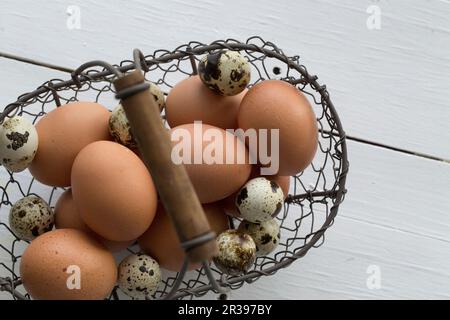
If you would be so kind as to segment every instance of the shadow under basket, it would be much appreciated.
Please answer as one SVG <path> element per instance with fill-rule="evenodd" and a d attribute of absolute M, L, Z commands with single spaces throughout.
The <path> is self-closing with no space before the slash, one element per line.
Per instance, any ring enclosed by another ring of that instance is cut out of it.
<path fill-rule="evenodd" d="M 250 61 L 252 76 L 250 86 L 267 79 L 281 79 L 294 85 L 307 96 L 316 114 L 319 131 L 319 146 L 313 162 L 302 172 L 291 178 L 290 193 L 286 199 L 284 208 L 277 218 L 280 228 L 281 237 L 279 245 L 273 253 L 257 258 L 253 266 L 244 275 L 232 276 L 224 274 L 212 264 L 207 268 L 203 267 L 185 274 L 164 271 L 163 279 L 152 299 L 168 298 L 189 299 L 202 296 L 211 291 L 217 293 L 240 288 L 246 283 L 251 283 L 263 276 L 270 276 L 302 257 L 313 247 L 317 248 L 323 244 L 326 230 L 332 225 L 346 193 L 345 184 L 348 167 L 345 133 L 325 86 L 319 84 L 317 76 L 310 74 L 300 62 L 300 56 L 287 56 L 275 45 L 255 36 L 242 43 L 232 39 L 205 44 L 195 41 L 180 46 L 173 51 L 159 50 L 144 57 L 146 79 L 155 83 L 166 93 L 179 81 L 196 72 L 196 66 L 203 55 L 222 49 L 238 51 Z M 22 115 L 36 122 L 48 112 L 62 104 L 78 100 L 96 101 L 112 108 L 118 104 L 114 97 L 113 75 L 107 68 L 91 68 L 78 78 L 68 80 L 54 79 L 46 82 L 34 91 L 20 96 L 17 101 L 5 107 L 0 120 L 7 116 Z M 45 186 L 34 180 L 28 172 L 12 173 L 1 167 L 0 172 L 3 177 L 0 189 L 0 291 L 9 292 L 12 299 L 30 299 L 22 285 L 19 273 L 20 257 L 28 243 L 16 237 L 5 221 L 14 202 L 27 195 L 37 194 L 54 207 L 57 196 L 64 189 Z M 124 73 L 136 69 L 132 60 L 126 60 L 114 66 Z M 116 286 L 109 299 L 119 299 L 119 290 Z M 136 247 L 130 247 L 129 251 L 134 252 Z M 240 222 L 234 219 L 234 225 Z"/>

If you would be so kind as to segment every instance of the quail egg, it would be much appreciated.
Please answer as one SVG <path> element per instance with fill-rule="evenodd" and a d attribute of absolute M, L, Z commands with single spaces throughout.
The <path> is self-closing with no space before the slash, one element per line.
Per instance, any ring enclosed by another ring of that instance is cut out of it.
<path fill-rule="evenodd" d="M 158 263 L 151 257 L 142 253 L 138 253 L 127 256 L 120 264 L 119 269 L 118 284 L 121 290 L 127 295 L 135 299 L 144 299 L 149 297 L 155 293 L 161 281 L 161 271 Z"/>
<path fill-rule="evenodd" d="M 120 103 L 112 112 L 109 121 L 109 130 L 112 136 L 116 142 L 120 143 L 125 146 L 131 148 L 136 148 L 137 145 L 131 132 L 131 128 L 127 118 L 124 109 Z"/>
<path fill-rule="evenodd" d="M 237 51 L 226 50 L 222 50 L 217 52 L 211 53 L 202 58 L 198 67 L 199 76 L 205 85 L 217 93 L 223 95 L 229 96 L 236 95 L 243 91 L 246 88 L 250 81 L 251 74 L 250 65 L 247 59 Z"/>
<path fill-rule="evenodd" d="M 263 256 L 273 252 L 278 245 L 280 238 L 280 229 L 279 225 L 275 219 L 272 219 L 267 221 L 259 223 L 253 223 L 245 220 L 240 223 L 238 230 L 251 236 L 254 241 L 256 245 L 256 252 L 257 256 Z"/>
<path fill-rule="evenodd" d="M 229 275 L 238 275 L 247 271 L 253 264 L 256 258 L 256 246 L 254 240 L 247 234 L 232 229 L 225 231 L 218 236 L 216 240 L 218 245 L 218 253 L 213 258 L 214 264 L 223 272 Z"/>
<path fill-rule="evenodd" d="M 280 186 L 275 182 L 262 177 L 258 177 L 250 180 L 241 188 L 236 197 L 236 205 L 241 215 L 245 220 L 256 223 L 267 221 L 278 215 L 283 207 L 284 199 L 284 194 Z"/>
<path fill-rule="evenodd" d="M 44 233 L 52 230 L 54 223 L 54 212 L 46 202 L 40 197 L 33 195 L 29 195 L 16 202 L 11 208 L 9 216 L 9 224 L 15 235 L 21 239 L 30 241 Z"/>
<path fill-rule="evenodd" d="M 32 123 L 25 118 L 18 116 L 10 118 L 6 118 L 0 127 L 0 155 L 1 153 L 0 161 L 7 169 L 13 172 L 20 172 L 27 168 L 34 158 L 38 147 L 38 135 L 36 130 Z"/>
<path fill-rule="evenodd" d="M 124 109 L 120 103 L 112 112 L 109 121 L 109 129 L 111 134 L 115 141 L 124 145 L 130 148 L 137 148 L 137 145 L 132 135 L 130 125 L 127 118 Z M 156 84 L 149 82 L 150 86 L 149 91 L 153 96 L 159 107 L 161 113 L 165 106 L 165 98 L 163 93 L 159 87 Z"/>

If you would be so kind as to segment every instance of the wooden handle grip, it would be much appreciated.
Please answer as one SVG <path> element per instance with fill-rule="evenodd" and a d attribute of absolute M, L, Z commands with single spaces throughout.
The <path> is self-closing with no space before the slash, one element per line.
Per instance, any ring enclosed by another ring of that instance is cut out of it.
<path fill-rule="evenodd" d="M 132 132 L 147 167 L 159 192 L 162 202 L 174 225 L 180 240 L 182 242 L 207 234 L 211 229 L 202 207 L 194 190 L 184 166 L 175 164 L 171 158 L 172 144 L 168 130 L 164 126 L 160 116 L 160 110 L 149 90 L 145 90 L 124 99 L 121 102 L 131 127 Z M 194 263 L 209 260 L 217 251 L 216 241 L 213 239 L 187 251 L 189 260 Z M 145 81 L 143 74 L 136 70 L 118 79 L 114 83 L 117 93 Z"/>

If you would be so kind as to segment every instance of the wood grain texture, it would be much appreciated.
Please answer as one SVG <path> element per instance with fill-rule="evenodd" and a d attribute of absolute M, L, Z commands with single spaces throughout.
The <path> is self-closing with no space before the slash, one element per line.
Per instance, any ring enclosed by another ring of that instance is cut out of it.
<path fill-rule="evenodd" d="M 19 62 L 4 59 L 0 58 L 0 110 L 3 111 L 6 105 L 16 101 L 18 96 L 25 93 L 30 92 L 34 90 L 48 80 L 56 78 L 68 80 L 68 75 L 64 73 L 44 68 L 33 66 Z"/>
<path fill-rule="evenodd" d="M 83 62 L 99 58 L 114 62 L 130 58 L 132 49 L 137 46 L 147 53 L 162 48 L 171 49 L 190 40 L 209 41 L 231 37 L 243 40 L 256 34 L 275 42 L 289 54 L 300 54 L 304 64 L 326 84 L 341 115 L 348 134 L 450 159 L 450 132 L 447 128 L 450 111 L 448 104 L 450 97 L 450 61 L 448 53 L 450 49 L 450 4 L 436 0 L 427 1 L 413 0 L 381 1 L 377 2 L 352 0 L 336 1 L 329 0 L 313 1 L 259 1 L 257 6 L 251 1 L 234 0 L 223 2 L 200 0 L 195 2 L 158 0 L 104 1 L 56 0 L 37 3 L 31 0 L 21 1 L 3 0 L 0 4 L 0 37 L 2 50 L 75 68 Z M 381 30 L 368 30 L 365 23 L 369 15 L 365 10 L 372 4 L 380 5 L 381 12 Z M 79 5 L 81 29 L 67 29 L 67 8 L 71 5 Z"/>

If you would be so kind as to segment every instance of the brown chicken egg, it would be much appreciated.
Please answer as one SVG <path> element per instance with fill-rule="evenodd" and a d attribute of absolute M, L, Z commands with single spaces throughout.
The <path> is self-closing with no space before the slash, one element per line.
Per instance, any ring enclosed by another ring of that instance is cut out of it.
<path fill-rule="evenodd" d="M 178 271 L 181 269 L 185 256 L 184 250 L 182 249 L 175 229 L 169 216 L 165 211 L 162 205 L 160 204 L 155 218 L 149 229 L 137 240 L 142 250 L 157 260 L 161 267 L 173 271 Z M 228 229 L 228 218 L 218 204 L 204 204 L 203 208 L 212 230 L 218 234 Z M 200 266 L 195 264 L 189 264 L 189 270 L 192 270 Z"/>
<path fill-rule="evenodd" d="M 237 117 L 241 101 L 248 89 L 234 96 L 222 96 L 215 93 L 204 85 L 198 76 L 192 76 L 176 84 L 168 96 L 166 102 L 166 115 L 167 121 L 170 127 L 174 127 L 185 124 L 192 123 L 197 120 L 207 124 L 226 129 L 233 129 L 237 127 Z"/>
<path fill-rule="evenodd" d="M 87 232 L 91 231 L 83 221 L 80 216 L 73 200 L 72 191 L 73 190 L 69 189 L 64 191 L 58 199 L 55 205 L 55 210 L 54 208 L 55 216 L 55 227 L 58 229 L 71 228 L 81 230 Z"/>
<path fill-rule="evenodd" d="M 117 268 L 114 258 L 107 248 L 85 232 L 73 229 L 60 229 L 43 234 L 31 242 L 22 255 L 20 266 L 20 274 L 25 288 L 32 298 L 42 300 L 97 300 L 106 298 L 115 286 L 117 275 Z"/>
<path fill-rule="evenodd" d="M 64 187 L 71 185 L 71 168 L 74 160 L 79 151 L 91 142 L 110 139 L 108 124 L 110 113 L 107 108 L 97 103 L 91 102 L 73 102 L 57 108 L 42 117 L 36 125 L 36 129 L 39 137 L 39 146 L 36 154 L 32 162 L 29 167 L 30 172 L 37 180 L 46 185 Z"/>
<path fill-rule="evenodd" d="M 231 133 L 219 128 L 199 123 L 182 125 L 171 129 L 171 138 L 174 145 L 172 152 L 172 158 L 179 158 L 180 163 L 184 164 L 188 174 L 201 203 L 211 203 L 225 198 L 235 192 L 247 181 L 251 171 L 251 166 L 248 159 L 248 152 L 243 142 Z"/>
<path fill-rule="evenodd" d="M 289 192 L 290 182 L 290 176 L 266 176 L 260 175 L 260 168 L 257 166 L 253 166 L 251 174 L 249 180 L 253 178 L 260 177 L 264 177 L 271 181 L 275 182 L 280 186 L 282 190 L 284 195 L 284 200 L 288 196 Z M 226 213 L 227 214 L 233 217 L 240 217 L 240 214 L 235 202 L 236 198 L 238 192 L 235 193 L 219 202 Z"/>
<path fill-rule="evenodd" d="M 265 80 L 253 86 L 242 100 L 238 116 L 238 123 L 239 127 L 245 130 L 252 128 L 257 130 L 262 129 L 279 129 L 279 169 L 277 174 L 283 176 L 294 175 L 305 169 L 309 165 L 313 159 L 318 145 L 318 130 L 316 117 L 309 102 L 304 95 L 294 86 L 284 81 L 278 80 Z M 269 138 L 268 143 L 268 151 L 277 144 L 272 144 Z M 275 147 L 273 151 L 272 158 L 276 155 L 277 151 Z M 270 165 L 263 162 L 264 166 Z M 261 157 L 259 161 L 261 164 Z"/>
<path fill-rule="evenodd" d="M 107 247 L 110 251 L 115 252 L 123 250 L 127 248 L 134 243 L 135 240 L 127 241 L 112 241 L 104 238 L 96 234 L 85 224 L 80 215 L 73 200 L 72 193 L 71 189 L 69 189 L 62 193 L 57 202 L 54 209 L 55 215 L 55 227 L 58 229 L 64 229 L 68 228 L 81 230 L 86 232 L 90 234 Z"/>
<path fill-rule="evenodd" d="M 155 215 L 157 203 L 157 194 L 151 177 L 145 165 L 133 151 L 117 143 L 108 141 L 98 141 L 87 146 L 79 153 L 74 162 L 72 170 L 72 191 L 74 201 L 82 219 L 94 232 L 109 240 L 118 241 L 130 241 L 137 238 L 148 229 Z"/>

